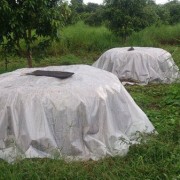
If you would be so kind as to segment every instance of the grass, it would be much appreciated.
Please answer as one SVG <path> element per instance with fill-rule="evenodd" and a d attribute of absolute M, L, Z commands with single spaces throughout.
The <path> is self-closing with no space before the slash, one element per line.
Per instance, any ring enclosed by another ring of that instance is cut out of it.
<path fill-rule="evenodd" d="M 144 143 L 131 147 L 127 156 L 123 157 L 110 157 L 99 161 L 75 162 L 67 163 L 61 160 L 41 159 L 26 159 L 22 161 L 18 161 L 13 164 L 9 164 L 3 161 L 0 162 L 0 179 L 73 179 L 121 179 L 126 180 L 130 179 L 134 180 L 143 179 L 157 180 L 166 179 L 180 179 L 180 173 L 179 169 L 180 165 L 180 127 L 179 116 L 180 118 L 179 106 L 180 98 L 179 94 L 180 84 L 174 84 L 172 85 L 151 85 L 142 87 L 138 86 L 126 86 L 127 89 L 133 97 L 138 105 L 144 110 L 154 125 L 159 134 L 158 136 L 153 136 L 149 138 L 147 143 Z"/>
<path fill-rule="evenodd" d="M 67 27 L 62 31 L 62 38 L 63 36 L 61 43 L 63 43 L 66 47 L 66 48 L 72 52 L 83 51 L 91 52 L 94 51 L 101 51 L 108 48 L 113 47 L 117 45 L 117 39 L 108 29 L 103 26 L 97 28 L 95 27 L 91 27 L 87 25 L 80 21 L 75 25 Z"/>
<path fill-rule="evenodd" d="M 159 134 L 155 136 L 148 137 L 147 143 L 142 142 L 141 145 L 132 146 L 127 156 L 123 157 L 109 157 L 99 161 L 75 162 L 68 163 L 62 160 L 40 159 L 25 159 L 21 161 L 17 161 L 13 164 L 9 164 L 1 159 L 0 164 L 0 179 L 4 180 L 9 179 L 57 179 L 87 179 L 91 180 L 98 179 L 110 179 L 137 180 L 141 179 L 154 180 L 176 180 L 180 179 L 180 106 L 180 84 L 173 84 L 171 85 L 159 85 L 137 86 L 126 86 L 126 88 L 137 103 L 147 115 L 155 127 Z M 46 56 L 34 56 L 33 66 L 40 66 L 74 64 L 90 64 L 98 58 L 102 52 L 109 48 L 122 45 L 108 30 L 103 27 L 97 28 L 93 28 L 86 26 L 81 21 L 78 25 L 66 27 L 62 32 L 63 38 L 60 42 L 56 43 L 46 51 Z M 179 39 L 179 25 L 172 27 L 166 26 L 157 28 L 152 27 L 131 36 L 127 45 L 162 47 L 172 53 L 174 59 L 177 65 L 180 66 L 180 48 L 177 42 L 171 39 Z M 12 56 L 9 56 L 8 72 L 18 68 L 26 67 L 26 59 Z M 4 66 L 4 62 L 1 58 L 0 63 L 0 73 L 5 72 Z M 168 31 L 172 33 L 164 33 L 162 33 Z M 168 30 L 162 31 L 167 28 Z"/>
<path fill-rule="evenodd" d="M 114 47 L 119 46 L 119 41 L 108 29 L 103 26 L 97 28 L 86 25 L 81 21 L 76 24 L 66 27 L 60 31 L 61 37 L 58 42 L 53 42 L 50 47 L 46 48 L 42 47 L 37 48 L 38 40 L 33 45 L 33 51 L 32 49 L 33 57 L 33 66 L 45 66 L 48 64 L 54 65 L 69 64 L 75 64 L 79 63 L 84 64 L 84 63 L 88 64 L 92 64 L 100 55 L 104 51 L 110 48 Z M 22 57 L 10 55 L 8 57 L 9 64 L 8 65 L 8 71 L 10 71 L 27 66 L 25 55 L 25 44 L 21 40 L 21 45 L 23 50 L 22 55 Z M 6 71 L 5 68 L 4 57 L 3 59 L 2 54 L 0 50 L 0 73 L 4 73 Z"/>
<path fill-rule="evenodd" d="M 149 46 L 158 47 L 162 47 L 162 45 L 180 45 L 180 24 L 178 24 L 173 26 L 167 25 L 162 25 L 158 27 L 156 26 L 149 27 L 145 29 L 140 32 L 132 34 L 128 40 L 128 44 L 134 45 L 138 44 L 138 46 Z"/>
<path fill-rule="evenodd" d="M 42 67 L 50 65 L 53 66 L 65 65 L 78 64 L 87 64 L 91 65 L 97 58 L 98 57 L 96 54 L 90 53 L 89 54 L 83 57 L 82 56 L 78 56 L 73 54 L 69 54 L 60 56 L 55 56 L 49 57 L 51 56 L 46 57 L 38 58 L 40 57 L 35 57 L 33 61 L 33 67 Z M 21 58 L 16 56 L 15 57 L 11 56 L 7 58 L 9 62 L 8 66 L 8 70 L 6 72 L 5 68 L 5 64 L 3 60 L 0 60 L 0 74 L 3 73 L 15 70 L 19 68 L 25 68 L 27 67 L 27 63 L 25 58 Z"/>
<path fill-rule="evenodd" d="M 99 27 L 91 27 L 86 25 L 82 22 L 78 22 L 77 24 L 70 26 L 66 27 L 60 31 L 61 37 L 60 41 L 56 42 L 53 42 L 49 48 L 42 48 L 38 49 L 34 47 L 33 50 L 33 66 L 45 66 L 48 64 L 54 65 L 69 64 L 74 64 L 81 63 L 92 64 L 102 53 L 108 49 L 115 47 L 128 46 L 148 46 L 159 47 L 163 48 L 173 54 L 173 58 L 174 58 L 178 66 L 180 66 L 180 48 L 179 44 L 180 30 L 180 24 L 173 26 L 163 26 L 157 27 L 153 26 L 146 29 L 138 33 L 134 33 L 133 35 L 129 37 L 128 41 L 124 44 L 116 37 L 109 30 L 103 26 Z M 10 71 L 27 66 L 26 57 L 21 57 L 9 55 L 8 58 L 9 63 L 8 66 L 8 71 Z M 0 73 L 5 72 L 4 58 L 0 56 Z M 22 41 L 22 47 L 24 46 Z"/>

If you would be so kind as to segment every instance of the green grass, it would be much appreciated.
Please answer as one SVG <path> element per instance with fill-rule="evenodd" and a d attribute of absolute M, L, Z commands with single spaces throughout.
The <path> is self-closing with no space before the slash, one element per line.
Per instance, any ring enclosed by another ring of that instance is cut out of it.
<path fill-rule="evenodd" d="M 170 85 L 159 85 L 137 86 L 125 86 L 136 102 L 148 116 L 159 134 L 155 136 L 148 137 L 147 143 L 142 142 L 142 144 L 131 147 L 127 156 L 123 157 L 110 157 L 99 161 L 73 162 L 67 163 L 62 160 L 40 159 L 27 159 L 10 164 L 2 160 L 0 162 L 0 179 L 4 180 L 11 179 L 67 179 L 93 179 L 110 179 L 137 180 L 141 179 L 158 180 L 176 180 L 180 179 L 180 93 L 180 84 L 174 84 Z M 40 53 L 34 56 L 33 65 L 37 67 L 53 65 L 86 64 L 91 64 L 106 50 L 112 47 L 122 46 L 114 36 L 104 27 L 96 28 L 88 27 L 81 22 L 74 26 L 70 26 L 63 29 L 61 42 L 53 43 L 53 46 L 46 50 L 45 55 Z M 130 37 L 129 42 L 125 45 L 150 46 L 161 47 L 172 53 L 175 62 L 180 68 L 180 48 L 178 43 L 174 39 L 179 39 L 179 25 L 173 27 L 165 26 L 157 28 L 151 27 Z M 26 67 L 26 59 L 22 57 L 12 56 L 8 56 L 8 72 L 19 68 Z M 0 73 L 5 72 L 3 59 L 1 57 L 0 62 Z M 168 31 L 172 33 L 167 34 Z"/>
<path fill-rule="evenodd" d="M 84 56 L 80 56 L 72 54 L 70 54 L 59 56 L 54 56 L 50 57 L 50 56 L 46 57 L 38 58 L 40 57 L 35 57 L 33 61 L 33 67 L 37 67 L 52 66 L 66 65 L 77 64 L 87 64 L 91 65 L 98 57 L 98 55 L 93 53 L 90 53 Z M 19 68 L 25 68 L 27 67 L 27 63 L 25 58 L 21 58 L 16 56 L 15 57 L 11 56 L 7 58 L 9 62 L 8 66 L 8 70 L 6 72 L 5 68 L 5 64 L 3 60 L 0 60 L 0 74 L 2 73 L 9 72 L 15 70 Z"/>
<path fill-rule="evenodd" d="M 146 46 L 161 47 L 164 45 L 174 45 L 179 46 L 180 44 L 180 24 L 178 24 L 173 26 L 167 25 L 162 25 L 158 27 L 156 26 L 152 26 L 145 29 L 140 32 L 132 34 L 129 38 L 128 40 L 128 44 L 142 46 Z"/>
<path fill-rule="evenodd" d="M 54 54 L 71 53 L 78 54 L 94 52 L 101 52 L 112 47 L 114 47 L 118 45 L 118 40 L 108 29 L 103 26 L 97 28 L 86 25 L 81 21 L 77 23 L 77 24 L 66 27 L 60 32 L 61 36 L 60 41 L 56 43 L 55 42 L 49 50 L 50 54 Z"/>
<path fill-rule="evenodd" d="M 120 156 L 106 158 L 100 161 L 74 162 L 67 163 L 62 160 L 40 159 L 27 159 L 13 163 L 15 164 L 9 164 L 3 161 L 0 162 L 0 179 L 73 179 L 93 179 L 121 179 L 126 180 L 133 179 L 131 180 L 146 179 L 154 180 L 169 179 L 180 179 L 180 173 L 179 169 L 180 165 L 180 120 L 179 122 L 180 114 L 179 108 L 180 96 L 179 94 L 180 84 L 174 84 L 172 85 L 153 85 L 141 87 L 139 86 L 126 86 L 127 89 L 133 97 L 138 105 L 144 110 L 154 125 L 159 134 L 156 136 L 149 137 L 147 143 L 144 143 L 131 147 L 127 156 L 123 157 L 118 157 Z"/>
<path fill-rule="evenodd" d="M 121 41 L 106 28 L 104 26 L 98 27 L 91 27 L 86 25 L 82 22 L 78 22 L 77 24 L 70 26 L 66 27 L 60 31 L 61 36 L 60 41 L 51 43 L 53 44 L 48 48 L 43 48 L 39 49 L 35 48 L 35 43 L 33 49 L 33 66 L 45 66 L 49 64 L 51 65 L 72 64 L 83 63 L 92 64 L 102 53 L 108 49 L 115 47 L 128 46 L 150 46 L 163 48 L 173 54 L 173 58 L 174 58 L 178 66 L 180 66 L 180 42 L 180 24 L 173 26 L 163 26 L 157 27 L 153 26 L 146 29 L 138 33 L 134 33 L 133 35 L 129 37 L 128 41 L 123 45 Z M 8 58 L 9 63 L 8 66 L 8 72 L 18 68 L 26 67 L 27 63 L 25 58 L 25 54 L 23 51 L 23 57 L 13 56 L 9 55 Z M 5 72 L 5 68 L 4 61 L 3 57 L 0 57 L 0 73 Z M 21 42 L 23 48 L 24 47 L 23 42 Z"/>
<path fill-rule="evenodd" d="M 39 49 L 35 48 L 35 43 L 33 49 L 33 66 L 36 67 L 51 65 L 55 65 L 86 64 L 92 64 L 100 56 L 102 52 L 110 48 L 118 46 L 118 39 L 106 28 L 102 26 L 97 28 L 88 26 L 82 22 L 78 22 L 77 24 L 70 26 L 66 27 L 60 32 L 61 36 L 60 41 L 51 43 L 53 44 L 47 49 Z M 23 56 L 21 57 L 10 55 L 7 58 L 9 62 L 8 67 L 8 72 L 20 68 L 27 67 L 24 49 L 22 53 Z M 5 73 L 5 67 L 4 58 L 0 56 L 0 73 Z M 23 48 L 24 46 L 23 41 L 21 43 Z"/>

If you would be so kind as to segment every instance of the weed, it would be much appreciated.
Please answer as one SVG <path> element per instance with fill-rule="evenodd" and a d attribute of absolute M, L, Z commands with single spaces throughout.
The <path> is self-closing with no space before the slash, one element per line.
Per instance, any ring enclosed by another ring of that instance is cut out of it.
<path fill-rule="evenodd" d="M 180 86 L 179 84 L 174 84 L 170 85 L 158 85 L 136 86 L 126 86 L 127 89 L 137 103 L 147 115 L 155 127 L 159 135 L 149 137 L 146 143 L 142 142 L 142 144 L 132 146 L 127 156 L 123 157 L 109 157 L 98 161 L 76 162 L 71 162 L 67 163 L 63 160 L 41 159 L 25 159 L 21 161 L 18 161 L 13 164 L 9 164 L 2 160 L 0 160 L 0 179 L 10 179 L 83 179 L 93 180 L 95 179 L 114 179 L 133 180 L 146 179 L 151 180 L 172 179 L 176 180 L 180 179 L 180 124 L 179 104 L 180 100 L 179 92 Z M 34 58 L 33 65 L 37 67 L 53 65 L 86 64 L 91 64 L 104 51 L 112 47 L 118 46 L 118 42 L 112 34 L 104 27 L 96 28 L 91 28 L 80 22 L 79 24 L 65 28 L 62 33 L 62 41 L 55 43 L 47 50 L 46 58 L 44 55 L 39 59 Z M 177 44 L 175 45 L 173 40 L 173 45 L 167 45 L 171 40 L 177 38 L 178 30 L 173 30 L 173 28 L 179 28 L 179 24 L 177 27 L 168 27 L 170 32 L 167 36 L 163 34 L 163 30 L 165 27 L 156 28 L 152 27 L 132 36 L 129 43 L 126 45 L 134 44 L 138 46 L 160 46 L 171 52 L 176 63 L 180 66 L 180 49 Z M 8 72 L 19 68 L 26 67 L 26 60 L 23 58 L 8 56 Z M 0 59 L 0 73 L 5 72 L 5 67 L 4 60 Z"/>

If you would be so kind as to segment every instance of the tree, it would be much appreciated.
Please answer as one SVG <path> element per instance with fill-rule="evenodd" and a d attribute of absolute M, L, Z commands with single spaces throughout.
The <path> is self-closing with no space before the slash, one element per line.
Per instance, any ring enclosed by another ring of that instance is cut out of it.
<path fill-rule="evenodd" d="M 84 11 L 83 0 L 71 0 L 71 9 L 77 12 L 78 13 L 82 13 Z"/>
<path fill-rule="evenodd" d="M 160 24 L 169 24 L 170 18 L 170 13 L 168 9 L 163 5 L 158 5 L 156 11 L 157 14 L 159 18 L 159 22 L 158 23 L 160 22 Z"/>
<path fill-rule="evenodd" d="M 85 5 L 85 16 L 84 20 L 85 24 L 87 24 L 91 26 L 100 26 L 102 23 L 104 19 L 103 16 L 103 7 L 104 6 L 93 3 L 87 3 L 89 4 Z"/>
<path fill-rule="evenodd" d="M 21 49 L 20 42 L 22 39 L 25 43 L 27 56 L 28 66 L 32 68 L 32 45 L 35 40 L 39 37 L 45 37 L 46 42 L 53 39 L 57 38 L 58 34 L 58 28 L 62 22 L 62 18 L 65 14 L 61 14 L 58 10 L 59 5 L 58 4 L 59 0 L 0 0 L 0 24 L 2 24 L 0 30 L 0 39 L 1 43 L 4 43 L 6 37 L 7 44 L 11 44 L 15 48 L 19 50 Z"/>
<path fill-rule="evenodd" d="M 153 9 L 156 5 L 154 1 L 150 0 L 106 0 L 105 3 L 105 7 L 106 9 L 104 14 L 106 18 L 108 21 L 108 27 L 114 32 L 118 35 L 122 37 L 123 41 L 125 41 L 127 36 L 128 36 L 134 31 L 138 31 L 154 23 L 158 17 L 159 16 L 155 17 L 155 12 Z"/>
<path fill-rule="evenodd" d="M 180 1 L 176 0 L 172 0 L 174 1 L 171 1 L 165 4 L 164 7 L 168 10 L 170 15 L 169 22 L 171 24 L 175 24 L 180 23 Z"/>
<path fill-rule="evenodd" d="M 99 9 L 100 5 L 99 5 L 95 3 L 87 3 L 89 4 L 85 5 L 84 10 L 85 8 L 85 12 L 89 13 L 94 12 L 96 12 L 97 9 Z"/>

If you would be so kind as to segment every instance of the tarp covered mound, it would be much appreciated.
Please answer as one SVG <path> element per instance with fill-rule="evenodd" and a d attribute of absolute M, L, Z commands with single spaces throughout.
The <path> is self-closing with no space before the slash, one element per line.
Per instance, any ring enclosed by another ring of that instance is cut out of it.
<path fill-rule="evenodd" d="M 127 153 L 130 144 L 136 143 L 139 133 L 150 133 L 154 131 L 154 127 L 148 119 L 144 112 L 139 108 L 125 89 L 116 76 L 111 73 L 86 65 L 73 65 L 69 66 L 54 66 L 42 68 L 22 69 L 0 75 L 0 157 L 10 162 L 17 158 L 48 157 L 52 158 L 59 157 L 70 159 L 75 159 L 86 160 L 90 159 L 97 160 L 106 156 L 123 155 Z M 61 71 L 74 72 L 72 76 L 66 79 L 61 79 L 52 77 L 28 75 L 26 74 L 36 70 Z"/>
<path fill-rule="evenodd" d="M 98 60 L 93 64 L 93 66 L 111 72 L 117 76 L 123 83 L 123 84 L 130 83 L 142 84 L 155 83 L 171 83 L 175 81 L 179 78 L 179 70 L 177 66 L 176 66 L 170 53 L 164 50 L 159 48 L 143 47 L 136 47 L 132 48 L 128 47 L 123 47 L 125 48 L 114 48 L 109 50 L 102 54 Z"/>

